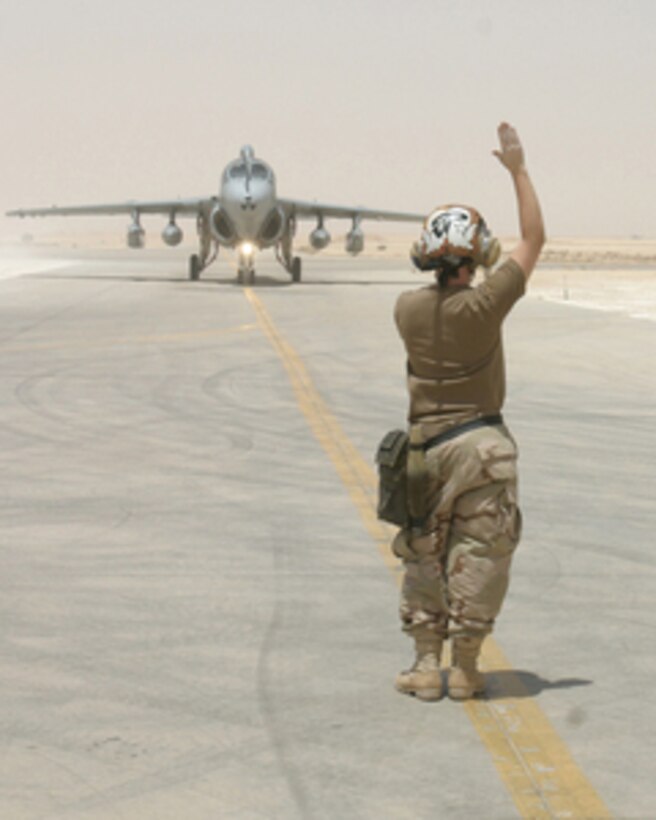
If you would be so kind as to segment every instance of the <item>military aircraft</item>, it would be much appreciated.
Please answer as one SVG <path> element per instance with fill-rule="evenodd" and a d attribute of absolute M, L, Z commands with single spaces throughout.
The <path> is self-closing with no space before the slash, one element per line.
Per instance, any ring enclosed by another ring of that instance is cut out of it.
<path fill-rule="evenodd" d="M 245 284 L 253 284 L 255 276 L 255 251 L 274 246 L 278 260 L 295 282 L 301 281 L 301 259 L 293 254 L 292 246 L 298 219 L 313 218 L 318 221 L 308 238 L 314 250 L 321 250 L 329 244 L 331 237 L 324 225 L 325 218 L 350 218 L 352 223 L 345 242 L 346 251 L 355 256 L 364 249 L 364 234 L 360 224 L 363 219 L 418 222 L 424 220 L 424 215 L 339 206 L 281 198 L 277 196 L 275 175 L 268 164 L 256 157 L 251 146 L 247 145 L 241 149 L 240 156 L 228 164 L 221 175 L 219 196 L 159 201 L 131 201 L 115 204 L 20 209 L 7 212 L 7 216 L 28 217 L 130 214 L 132 220 L 127 230 L 127 245 L 132 248 L 143 248 L 145 236 L 140 220 L 143 214 L 164 214 L 169 219 L 162 233 L 163 241 L 170 246 L 176 246 L 182 241 L 183 233 L 176 220 L 179 216 L 195 216 L 199 241 L 199 252 L 190 256 L 188 273 L 191 280 L 198 280 L 202 271 L 216 258 L 220 246 L 237 249 L 238 258 L 238 280 Z"/>

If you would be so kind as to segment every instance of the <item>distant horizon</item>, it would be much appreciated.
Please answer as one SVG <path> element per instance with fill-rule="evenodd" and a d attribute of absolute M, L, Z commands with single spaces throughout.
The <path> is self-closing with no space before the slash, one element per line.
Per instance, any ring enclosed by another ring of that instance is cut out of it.
<path fill-rule="evenodd" d="M 493 155 L 497 124 L 504 119 L 516 126 L 526 149 L 527 165 L 541 200 L 548 236 L 656 236 L 656 50 L 653 46 L 656 6 L 652 0 L 496 0 L 454 4 L 445 0 L 355 0 L 254 2 L 191 0 L 183 7 L 171 0 L 114 0 L 113 4 L 81 4 L 66 0 L 5 3 L 0 13 L 0 69 L 7 80 L 0 88 L 0 107 L 3 117 L 0 158 L 0 211 L 58 204 L 88 204 L 217 194 L 221 171 L 247 143 L 275 170 L 279 196 L 426 214 L 439 203 L 464 202 L 477 207 L 497 234 L 509 235 L 518 229 L 512 181 Z M 0 219 L 0 236 L 15 232 L 10 219 Z"/>
<path fill-rule="evenodd" d="M 0 245 L 5 246 L 13 245 L 30 247 L 46 241 L 50 244 L 78 242 L 106 241 L 138 256 L 141 249 L 129 249 L 124 241 L 129 217 L 117 218 L 117 229 L 105 228 L 91 228 L 86 230 L 72 226 L 59 229 L 44 225 L 42 220 L 24 220 L 25 229 L 0 234 Z M 547 236 L 545 249 L 556 243 L 589 243 L 600 242 L 605 244 L 620 243 L 656 243 L 656 232 L 653 236 L 643 235 L 564 235 Z M 381 226 L 373 230 L 364 222 L 365 243 L 382 239 L 389 241 L 405 239 L 409 242 L 420 233 L 420 225 L 414 232 L 410 226 L 400 226 L 398 230 L 387 230 Z M 162 249 L 172 251 L 161 239 L 160 233 L 167 220 L 157 221 L 157 216 L 142 219 L 146 234 L 146 250 Z M 327 249 L 331 254 L 339 243 L 344 240 L 349 228 L 347 223 L 337 228 L 334 221 L 326 220 L 326 225 L 333 238 Z M 185 233 L 180 248 L 196 247 L 194 220 L 181 218 L 179 223 Z M 315 225 L 307 221 L 298 231 L 293 244 L 298 247 L 306 243 L 308 234 Z M 518 240 L 518 234 L 496 235 L 503 245 Z M 30 221 L 41 221 L 42 230 L 31 230 L 27 227 Z M 223 253 L 232 253 L 230 248 L 222 248 Z M 313 254 L 321 255 L 324 251 L 313 251 Z M 32 236 L 31 240 L 23 240 L 24 236 Z M 267 253 L 271 248 L 261 250 Z M 72 217 L 65 222 L 73 222 Z"/>

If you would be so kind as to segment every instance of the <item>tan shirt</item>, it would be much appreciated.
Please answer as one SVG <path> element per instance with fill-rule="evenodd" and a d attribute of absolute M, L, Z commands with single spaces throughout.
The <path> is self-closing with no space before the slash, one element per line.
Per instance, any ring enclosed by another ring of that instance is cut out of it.
<path fill-rule="evenodd" d="M 505 397 L 505 375 L 501 331 L 501 325 L 508 312 L 525 291 L 525 277 L 519 265 L 510 258 L 477 287 L 460 287 L 440 289 L 437 284 L 401 294 L 395 306 L 395 320 L 407 352 L 408 384 L 410 398 L 409 421 L 421 422 L 426 436 L 435 435 L 451 427 L 481 416 L 500 413 Z"/>

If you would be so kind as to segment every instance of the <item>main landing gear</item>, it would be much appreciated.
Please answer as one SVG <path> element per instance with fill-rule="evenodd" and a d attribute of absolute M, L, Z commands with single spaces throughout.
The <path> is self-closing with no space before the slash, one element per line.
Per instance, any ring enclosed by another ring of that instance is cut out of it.
<path fill-rule="evenodd" d="M 218 246 L 216 250 L 211 256 L 206 257 L 202 254 L 193 254 L 189 257 L 188 272 L 189 281 L 198 281 L 203 270 L 211 264 L 216 258 L 218 254 Z"/>
<path fill-rule="evenodd" d="M 291 276 L 292 282 L 297 283 L 301 282 L 302 266 L 302 262 L 301 258 L 292 254 L 292 244 L 293 234 L 295 230 L 295 224 L 290 224 L 290 230 L 283 235 L 277 248 L 277 259 Z"/>
<path fill-rule="evenodd" d="M 202 268 L 200 260 L 199 255 L 195 254 L 192 254 L 189 259 L 189 279 L 192 281 L 196 281 L 199 279 Z"/>
<path fill-rule="evenodd" d="M 197 281 L 200 277 L 201 272 L 215 260 L 218 254 L 219 248 L 217 241 L 212 253 L 212 241 L 206 217 L 202 214 L 199 214 L 197 222 L 197 228 L 199 239 L 199 250 L 198 254 L 192 254 L 189 259 L 188 274 L 190 281 Z"/>

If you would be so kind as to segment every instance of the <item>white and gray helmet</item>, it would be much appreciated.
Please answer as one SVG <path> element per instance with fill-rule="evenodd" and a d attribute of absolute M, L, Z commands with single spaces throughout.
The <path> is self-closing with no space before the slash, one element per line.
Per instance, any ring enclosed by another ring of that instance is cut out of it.
<path fill-rule="evenodd" d="M 500 245 L 497 239 L 493 237 L 480 213 L 471 207 L 460 205 L 445 205 L 437 208 L 431 212 L 425 221 L 419 240 L 414 243 L 411 249 L 411 258 L 415 266 L 422 271 L 437 270 L 446 266 L 452 267 L 467 261 L 474 267 L 480 265 L 492 268 L 500 254 Z"/>

